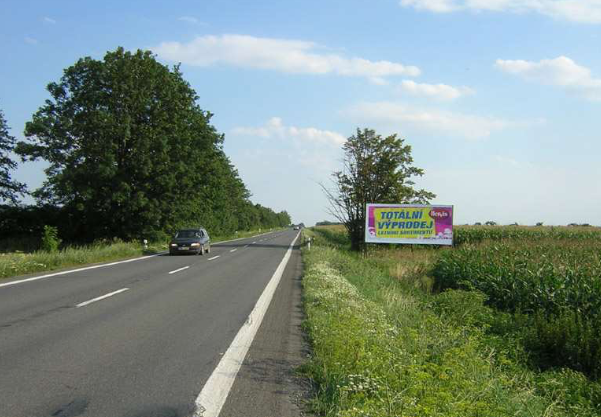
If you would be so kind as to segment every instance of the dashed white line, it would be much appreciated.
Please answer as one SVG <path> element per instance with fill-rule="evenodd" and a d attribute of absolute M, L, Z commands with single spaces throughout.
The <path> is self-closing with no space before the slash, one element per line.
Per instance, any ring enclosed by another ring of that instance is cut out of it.
<path fill-rule="evenodd" d="M 129 288 L 122 288 L 122 289 L 112 292 L 96 298 L 86 301 L 76 305 L 75 307 L 78 308 L 86 306 L 90 304 L 104 299 L 115 295 L 123 292 L 129 290 Z"/>
<path fill-rule="evenodd" d="M 248 244 L 243 247 L 246 248 L 249 246 L 249 245 Z"/>
<path fill-rule="evenodd" d="M 230 250 L 230 252 L 234 252 L 237 251 L 237 248 Z"/>
<path fill-rule="evenodd" d="M 252 244 L 256 244 L 258 242 L 255 241 L 253 242 L 252 243 Z"/>
<path fill-rule="evenodd" d="M 221 256 L 217 255 L 219 256 L 215 256 L 208 259 L 208 261 L 210 261 L 218 258 Z"/>
<path fill-rule="evenodd" d="M 168 272 L 170 273 L 168 274 L 174 274 L 176 273 L 187 269 L 191 267 L 190 266 L 186 266 L 181 268 Z"/>

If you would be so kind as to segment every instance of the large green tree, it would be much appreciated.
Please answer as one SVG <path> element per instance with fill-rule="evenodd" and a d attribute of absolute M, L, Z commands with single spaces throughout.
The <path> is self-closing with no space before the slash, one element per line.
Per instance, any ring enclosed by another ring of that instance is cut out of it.
<path fill-rule="evenodd" d="M 9 128 L 2 112 L 0 109 L 0 202 L 8 202 L 12 204 L 17 204 L 19 195 L 23 196 L 26 191 L 25 185 L 11 178 L 11 171 L 17 168 L 17 163 L 11 158 L 10 153 L 14 150 L 16 142 L 15 138 L 9 134 Z"/>
<path fill-rule="evenodd" d="M 344 224 L 349 236 L 353 250 L 359 250 L 364 243 L 366 203 L 426 203 L 436 196 L 429 191 L 415 189 L 412 178 L 423 175 L 425 171 L 414 166 L 411 154 L 411 147 L 395 134 L 383 137 L 370 129 L 357 129 L 356 134 L 348 138 L 344 146 L 343 169 L 333 173 L 334 188 L 322 187 L 330 203 L 330 213 Z"/>
<path fill-rule="evenodd" d="M 233 211 L 233 207 L 249 195 L 222 149 L 223 138 L 210 123 L 211 114 L 198 106 L 196 93 L 183 78 L 178 66 L 171 68 L 158 63 L 149 51 L 128 52 L 120 48 L 106 54 L 103 60 L 84 58 L 65 70 L 59 82 L 50 83 L 47 88 L 51 96 L 26 125 L 25 134 L 29 141 L 19 143 L 16 150 L 24 160 L 44 159 L 50 163 L 45 184 L 33 194 L 42 202 L 61 207 L 74 219 L 70 228 L 76 228 L 78 238 L 118 237 L 128 239 L 149 236 L 187 224 L 218 222 L 216 210 Z"/>

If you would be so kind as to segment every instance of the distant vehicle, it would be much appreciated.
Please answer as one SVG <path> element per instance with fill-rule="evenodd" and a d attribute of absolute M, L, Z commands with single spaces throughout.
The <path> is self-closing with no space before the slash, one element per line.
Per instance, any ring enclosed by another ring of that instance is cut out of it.
<path fill-rule="evenodd" d="M 300 226 L 295 226 L 294 225 L 293 230 L 300 230 Z"/>
<path fill-rule="evenodd" d="M 203 255 L 206 253 L 210 253 L 210 238 L 207 232 L 204 228 L 195 228 L 193 229 L 185 229 L 179 230 L 169 244 L 169 254 L 172 255 L 188 253 Z"/>

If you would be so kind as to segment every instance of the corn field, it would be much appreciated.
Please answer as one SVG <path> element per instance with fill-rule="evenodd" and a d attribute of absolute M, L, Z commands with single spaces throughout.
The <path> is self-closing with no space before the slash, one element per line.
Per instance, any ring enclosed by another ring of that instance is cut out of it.
<path fill-rule="evenodd" d="M 601 376 L 601 230 L 596 228 L 577 229 L 567 228 L 531 228 L 503 227 L 481 228 L 458 228 L 456 242 L 461 243 L 452 250 L 443 251 L 435 262 L 432 271 L 438 290 L 454 288 L 480 291 L 488 297 L 488 303 L 497 309 L 529 317 L 532 328 L 531 343 L 534 351 L 542 360 L 544 366 L 568 366 L 595 376 Z"/>
<path fill-rule="evenodd" d="M 490 227 L 486 226 L 460 226 L 455 229 L 455 234 L 454 241 L 455 245 L 472 244 L 476 244 L 491 240 L 495 241 L 504 240 L 526 240 L 530 242 L 542 240 L 573 241 L 594 241 L 601 242 L 601 228 L 591 227 L 561 227 L 545 226 L 541 227 L 507 226 L 494 226 Z"/>

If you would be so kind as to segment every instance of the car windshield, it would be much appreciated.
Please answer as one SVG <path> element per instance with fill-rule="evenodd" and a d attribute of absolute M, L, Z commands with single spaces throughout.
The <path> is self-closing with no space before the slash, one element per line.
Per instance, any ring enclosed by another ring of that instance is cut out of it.
<path fill-rule="evenodd" d="M 193 238 L 199 236 L 200 236 L 200 232 L 199 232 L 195 230 L 183 230 L 177 232 L 175 237 L 178 238 Z"/>

